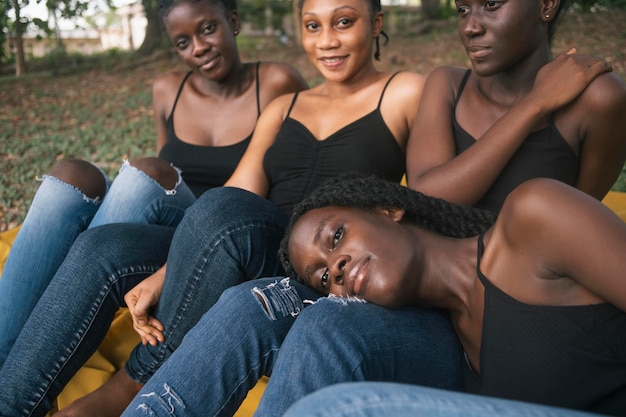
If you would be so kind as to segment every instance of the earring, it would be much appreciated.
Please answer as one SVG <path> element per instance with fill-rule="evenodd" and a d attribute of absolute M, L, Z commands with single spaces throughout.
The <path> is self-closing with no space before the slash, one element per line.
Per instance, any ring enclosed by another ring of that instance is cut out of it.
<path fill-rule="evenodd" d="M 235 29 L 234 31 L 234 35 L 237 36 L 239 33 L 239 29 Z"/>
<path fill-rule="evenodd" d="M 545 16 L 546 19 L 549 19 L 550 17 L 549 13 L 548 15 L 547 13 Z"/>

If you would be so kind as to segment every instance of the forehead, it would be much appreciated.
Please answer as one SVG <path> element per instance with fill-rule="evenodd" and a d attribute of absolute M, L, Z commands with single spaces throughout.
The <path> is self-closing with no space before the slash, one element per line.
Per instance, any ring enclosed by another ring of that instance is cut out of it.
<path fill-rule="evenodd" d="M 317 10 L 337 10 L 343 8 L 351 8 L 357 10 L 362 10 L 368 13 L 370 12 L 372 8 L 370 0 L 303 0 L 301 7 L 302 14 L 313 12 Z"/>

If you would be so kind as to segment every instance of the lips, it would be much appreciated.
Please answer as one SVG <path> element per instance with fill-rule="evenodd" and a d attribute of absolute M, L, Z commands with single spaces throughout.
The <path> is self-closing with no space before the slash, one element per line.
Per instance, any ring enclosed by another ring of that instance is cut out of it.
<path fill-rule="evenodd" d="M 467 52 L 470 59 L 481 59 L 485 57 L 491 52 L 491 48 L 486 46 L 478 45 L 469 45 L 466 49 Z"/>
<path fill-rule="evenodd" d="M 347 277 L 347 281 L 351 287 L 350 292 L 354 295 L 360 295 L 361 290 L 366 277 L 370 261 L 370 257 L 368 256 L 359 261 L 350 271 Z"/>
<path fill-rule="evenodd" d="M 218 56 L 215 56 L 210 59 L 209 59 L 198 65 L 198 68 L 203 71 L 209 71 L 214 68 L 217 64 Z"/>
<path fill-rule="evenodd" d="M 321 64 L 330 69 L 336 68 L 342 65 L 347 58 L 347 56 L 333 56 L 331 57 L 322 57 L 318 58 L 318 61 L 322 63 Z"/>

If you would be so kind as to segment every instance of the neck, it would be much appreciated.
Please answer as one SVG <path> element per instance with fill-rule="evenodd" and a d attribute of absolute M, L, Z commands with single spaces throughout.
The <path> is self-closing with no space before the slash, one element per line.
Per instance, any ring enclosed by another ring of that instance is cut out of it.
<path fill-rule="evenodd" d="M 419 238 L 424 249 L 423 254 L 423 265 L 421 277 L 416 287 L 411 289 L 418 304 L 448 309 L 453 311 L 462 309 L 476 279 L 477 261 L 477 237 L 462 239 L 450 238 L 428 232 L 420 231 L 424 233 Z"/>

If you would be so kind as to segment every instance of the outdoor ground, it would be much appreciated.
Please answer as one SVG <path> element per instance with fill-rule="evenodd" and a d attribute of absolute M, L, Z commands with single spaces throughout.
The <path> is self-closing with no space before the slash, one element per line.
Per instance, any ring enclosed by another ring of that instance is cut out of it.
<path fill-rule="evenodd" d="M 89 71 L 73 71 L 71 66 L 62 68 L 63 75 L 53 75 L 55 68 L 46 68 L 19 79 L 7 75 L 0 78 L 0 232 L 14 227 L 22 221 L 38 184 L 34 179 L 48 171 L 55 161 L 64 157 L 76 157 L 91 160 L 113 175 L 123 158 L 133 158 L 154 154 L 155 134 L 151 104 L 151 83 L 157 75 L 180 65 L 173 54 L 166 52 L 156 56 L 135 61 L 123 55 Z M 467 66 L 468 62 L 457 38 L 454 20 L 430 25 L 418 25 L 411 33 L 393 34 L 388 45 L 383 47 L 380 68 L 387 70 L 412 70 L 426 74 L 439 65 Z M 553 46 L 555 55 L 575 46 L 579 52 L 599 55 L 612 63 L 617 74 L 626 80 L 626 11 L 612 11 L 598 14 L 571 14 L 565 16 Z M 312 85 L 320 80 L 298 45 L 281 46 L 276 39 L 250 39 L 240 38 L 240 47 L 245 60 L 271 60 L 292 62 Z M 626 182 L 621 178 L 614 188 L 626 191 Z"/>

